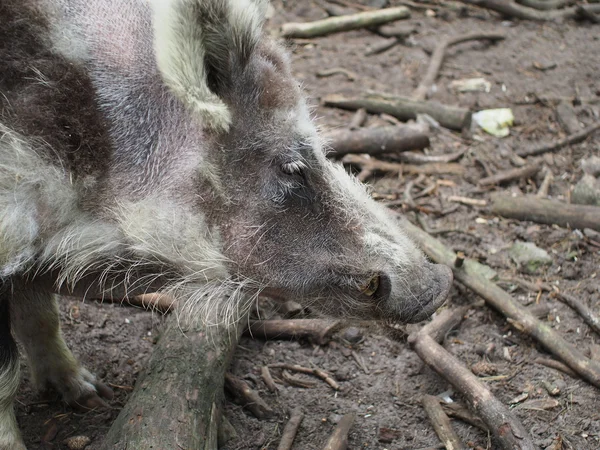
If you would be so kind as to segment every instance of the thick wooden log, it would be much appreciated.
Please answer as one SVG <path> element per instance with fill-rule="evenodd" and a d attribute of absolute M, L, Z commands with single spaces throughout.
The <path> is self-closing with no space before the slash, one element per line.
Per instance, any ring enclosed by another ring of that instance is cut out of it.
<path fill-rule="evenodd" d="M 491 209 L 492 213 L 500 215 L 504 217 L 522 220 L 526 220 L 551 225 L 555 224 L 560 226 L 581 229 L 587 228 L 600 231 L 600 207 L 584 205 L 578 205 L 570 204 L 544 199 L 534 196 L 515 197 L 504 195 L 493 195 Z"/>
<path fill-rule="evenodd" d="M 371 128 L 366 128 L 355 130 L 346 130 L 342 129 L 331 132 L 325 136 L 332 150 L 328 152 L 328 156 L 336 156 L 351 153 L 367 153 L 373 155 L 377 155 L 385 153 L 402 152 L 412 150 L 419 150 L 429 146 L 429 138 L 426 132 L 416 127 L 408 126 L 387 126 L 389 127 Z"/>
<path fill-rule="evenodd" d="M 382 95 L 370 95 L 362 97 L 347 97 L 336 94 L 324 96 L 323 101 L 324 106 L 329 106 L 352 110 L 363 108 L 372 113 L 385 113 L 393 116 L 403 121 L 415 119 L 417 114 L 427 114 L 431 116 L 443 126 L 450 129 L 461 130 L 466 127 L 470 127 L 472 112 L 465 108 L 444 105 L 437 102 L 429 101 L 418 101 L 405 97 Z"/>
<path fill-rule="evenodd" d="M 165 328 L 127 403 L 113 424 L 106 437 L 102 450 L 144 449 L 170 450 L 178 448 L 212 450 L 217 450 L 217 434 L 219 426 L 223 396 L 224 375 L 239 337 L 238 327 L 213 326 L 205 327 L 201 324 L 186 324 L 184 319 L 172 314 L 166 319 Z"/>

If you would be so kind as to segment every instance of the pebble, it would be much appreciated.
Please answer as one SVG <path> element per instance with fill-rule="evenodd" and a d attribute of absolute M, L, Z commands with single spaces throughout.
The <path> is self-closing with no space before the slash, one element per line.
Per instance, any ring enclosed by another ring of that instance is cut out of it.
<path fill-rule="evenodd" d="M 64 442 L 69 450 L 82 450 L 86 448 L 91 442 L 90 438 L 86 436 L 74 436 L 67 438 Z"/>

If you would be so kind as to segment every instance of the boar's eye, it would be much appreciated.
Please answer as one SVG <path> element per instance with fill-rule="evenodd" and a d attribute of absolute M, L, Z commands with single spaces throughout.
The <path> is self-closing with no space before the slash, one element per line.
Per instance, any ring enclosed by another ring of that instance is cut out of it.
<path fill-rule="evenodd" d="M 295 161 L 288 162 L 281 165 L 281 169 L 285 174 L 292 175 L 302 175 L 304 170 L 306 169 L 306 165 L 303 161 L 297 160 Z"/>

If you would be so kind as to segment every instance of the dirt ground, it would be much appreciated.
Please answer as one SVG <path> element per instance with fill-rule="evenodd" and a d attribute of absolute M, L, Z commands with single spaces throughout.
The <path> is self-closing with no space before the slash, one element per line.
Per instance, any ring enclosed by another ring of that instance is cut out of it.
<path fill-rule="evenodd" d="M 430 153 L 438 154 L 467 149 L 459 163 L 467 170 L 464 177 L 448 175 L 427 177 L 421 188 L 437 180 L 453 181 L 440 186 L 434 194 L 417 199 L 419 205 L 446 212 L 423 216 L 431 229 L 454 227 L 461 231 L 439 235 L 445 244 L 492 267 L 501 278 L 516 277 L 553 283 L 582 300 L 598 313 L 600 296 L 600 248 L 587 241 L 579 231 L 494 217 L 484 207 L 460 206 L 453 211 L 447 199 L 452 194 L 487 200 L 494 189 L 478 189 L 476 181 L 486 175 L 484 166 L 493 173 L 513 167 L 514 151 L 536 143 L 555 140 L 565 136 L 554 112 L 558 100 L 584 99 L 574 104 L 578 119 L 584 126 L 600 120 L 600 26 L 584 22 L 540 23 L 504 20 L 495 14 L 445 1 L 433 13 L 412 7 L 412 17 L 403 23 L 416 29 L 404 43 L 378 55 L 365 57 L 365 51 L 383 39 L 366 29 L 292 43 L 294 70 L 314 103 L 317 119 L 324 131 L 347 126 L 353 113 L 319 106 L 319 99 L 330 93 L 361 93 L 368 90 L 409 95 L 426 71 L 430 51 L 442 37 L 476 31 L 505 30 L 508 39 L 493 45 L 480 42 L 463 43 L 449 50 L 431 98 L 447 104 L 456 104 L 477 110 L 500 107 L 511 107 L 517 119 L 509 137 L 500 140 L 476 129 L 469 137 L 447 132 L 433 134 Z M 359 338 L 347 342 L 348 332 L 343 330 L 327 346 L 317 346 L 307 342 L 261 341 L 242 337 L 231 372 L 247 380 L 278 413 L 272 420 L 258 420 L 230 401 L 224 410 L 240 436 L 229 443 L 227 449 L 276 449 L 289 409 L 300 406 L 306 414 L 295 442 L 294 449 L 320 449 L 341 415 L 355 410 L 357 417 L 349 437 L 350 449 L 401 449 L 438 448 L 439 441 L 419 402 L 425 393 L 461 401 L 448 384 L 421 363 L 401 332 L 391 334 L 381 327 L 360 328 Z M 527 392 L 528 398 L 513 408 L 540 448 L 600 449 L 600 399 L 597 388 L 555 370 L 532 362 L 537 356 L 548 356 L 536 342 L 511 328 L 503 317 L 486 307 L 476 309 L 445 341 L 445 347 L 469 366 L 485 361 L 490 368 L 486 383 L 504 404 Z M 82 363 L 112 387 L 116 394 L 109 410 L 77 413 L 55 398 L 33 393 L 26 365 L 17 403 L 18 419 L 29 449 L 66 449 L 65 438 L 81 435 L 91 438 L 90 448 L 97 447 L 131 391 L 150 353 L 162 319 L 156 314 L 132 308 L 66 299 L 61 306 L 64 334 Z M 572 188 L 582 175 L 580 160 L 600 152 L 600 132 L 594 138 L 551 154 L 529 159 L 551 169 L 555 177 L 548 196 L 567 202 Z M 585 351 L 600 339 L 576 315 L 558 300 L 503 283 L 524 306 L 537 302 L 551 307 L 545 320 L 568 341 Z M 289 362 L 331 371 L 342 387 L 339 393 L 320 381 L 310 389 L 281 384 L 278 395 L 269 392 L 260 378 L 260 366 L 278 362 Z M 521 274 L 506 252 L 515 240 L 530 241 L 549 252 L 554 262 L 534 275 Z M 269 28 L 288 21 L 308 21 L 326 16 L 316 2 L 275 0 Z M 376 197 L 385 201 L 402 197 L 405 184 L 416 177 L 380 176 L 368 180 Z M 497 449 L 485 433 L 456 419 L 452 423 L 468 448 Z M 448 86 L 452 80 L 482 76 L 492 84 L 490 92 L 456 94 Z M 511 183 L 501 188 L 512 193 L 535 193 L 541 181 L 541 175 L 530 180 Z M 478 298 L 467 289 L 455 284 L 450 296 L 451 304 L 465 304 Z M 357 76 L 353 81 L 342 73 L 327 77 L 317 77 L 318 71 L 342 67 Z M 560 387 L 560 395 L 552 398 L 543 386 L 547 381 Z M 370 115 L 366 126 L 386 125 L 386 118 Z M 367 5 L 382 6 L 386 1 L 352 0 Z M 555 398 L 544 407 L 528 401 Z M 365 362 L 361 369 L 351 351 Z M 554 446 L 560 437 L 564 447 Z"/>

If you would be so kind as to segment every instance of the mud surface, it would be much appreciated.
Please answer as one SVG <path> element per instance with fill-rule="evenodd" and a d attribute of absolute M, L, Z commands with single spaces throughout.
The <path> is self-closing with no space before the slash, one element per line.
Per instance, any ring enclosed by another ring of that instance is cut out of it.
<path fill-rule="evenodd" d="M 436 154 L 467 150 L 459 163 L 465 168 L 465 176 L 428 176 L 413 191 L 413 195 L 439 180 L 444 180 L 433 193 L 416 199 L 417 204 L 432 213 L 421 215 L 431 229 L 456 228 L 438 236 L 449 246 L 491 266 L 501 278 L 518 277 L 552 283 L 576 296 L 598 313 L 600 294 L 600 248 L 575 230 L 496 218 L 483 207 L 457 206 L 447 200 L 451 194 L 486 200 L 494 189 L 514 193 L 536 193 L 543 175 L 483 191 L 476 182 L 487 174 L 515 167 L 515 150 L 564 137 L 554 109 L 559 100 L 572 101 L 580 123 L 587 126 L 600 118 L 600 28 L 587 22 L 540 23 L 504 20 L 495 14 L 449 2 L 432 14 L 417 8 L 404 24 L 416 30 L 405 42 L 379 55 L 364 57 L 365 51 L 383 38 L 364 30 L 293 43 L 294 70 L 317 106 L 321 97 L 333 93 L 359 93 L 369 90 L 410 95 L 425 72 L 431 51 L 441 37 L 476 31 L 504 30 L 508 39 L 495 45 L 475 41 L 450 48 L 431 99 L 477 109 L 511 107 L 517 119 L 509 137 L 499 140 L 476 129 L 469 140 L 450 132 L 434 133 L 430 152 Z M 341 415 L 354 410 L 358 416 L 350 434 L 349 449 L 416 449 L 440 444 L 420 404 L 422 394 L 441 395 L 461 402 L 450 386 L 424 365 L 408 347 L 404 332 L 373 326 L 359 328 L 358 337 L 343 330 L 325 347 L 305 342 L 267 342 L 242 338 L 231 371 L 249 382 L 278 413 L 273 420 L 258 420 L 231 401 L 226 404 L 226 414 L 240 436 L 229 443 L 228 449 L 276 449 L 289 410 L 299 406 L 306 413 L 294 449 L 320 449 Z M 597 390 L 585 382 L 533 362 L 537 356 L 549 357 L 537 343 L 511 328 L 503 317 L 487 307 L 477 309 L 445 340 L 445 347 L 469 366 L 477 365 L 491 390 L 505 403 L 526 392 L 528 398 L 513 409 L 541 448 L 600 449 L 600 398 Z M 162 317 L 142 310 L 66 299 L 62 304 L 63 333 L 84 366 L 95 372 L 116 391 L 110 410 L 77 413 L 55 398 L 33 393 L 26 366 L 17 404 L 18 419 L 29 449 L 66 449 L 65 438 L 78 435 L 88 436 L 96 449 L 130 392 L 151 351 Z M 543 319 L 583 352 L 600 339 L 570 309 L 547 294 L 526 291 L 509 282 L 504 284 L 523 305 L 539 303 L 550 307 Z M 600 152 L 600 132 L 595 137 L 552 154 L 529 159 L 552 170 L 554 177 L 549 196 L 567 202 L 573 186 L 581 177 L 580 160 Z M 261 365 L 286 362 L 329 370 L 343 387 L 337 393 L 320 380 L 298 375 L 317 384 L 307 389 L 280 383 L 278 395 L 268 392 L 260 376 Z M 553 263 L 532 275 L 522 274 L 508 256 L 508 249 L 515 240 L 532 242 L 549 252 Z M 287 21 L 306 21 L 325 17 L 324 11 L 311 1 L 275 1 L 271 27 Z M 369 180 L 375 197 L 383 201 L 401 198 L 406 184 L 416 176 L 379 176 Z M 497 448 L 483 431 L 453 419 L 453 426 L 469 448 Z M 324 130 L 346 127 L 353 113 L 316 106 L 315 113 Z M 482 76 L 492 84 L 490 92 L 458 94 L 448 87 L 452 80 Z M 476 296 L 455 283 L 450 299 L 453 305 L 476 301 Z M 355 75 L 354 81 L 342 74 L 318 78 L 318 71 L 341 67 Z M 386 118 L 370 115 L 366 126 L 387 125 Z M 543 383 L 556 383 L 561 394 L 551 398 Z M 262 304 L 263 314 L 275 314 Z M 552 447 L 562 438 L 564 447 Z"/>

